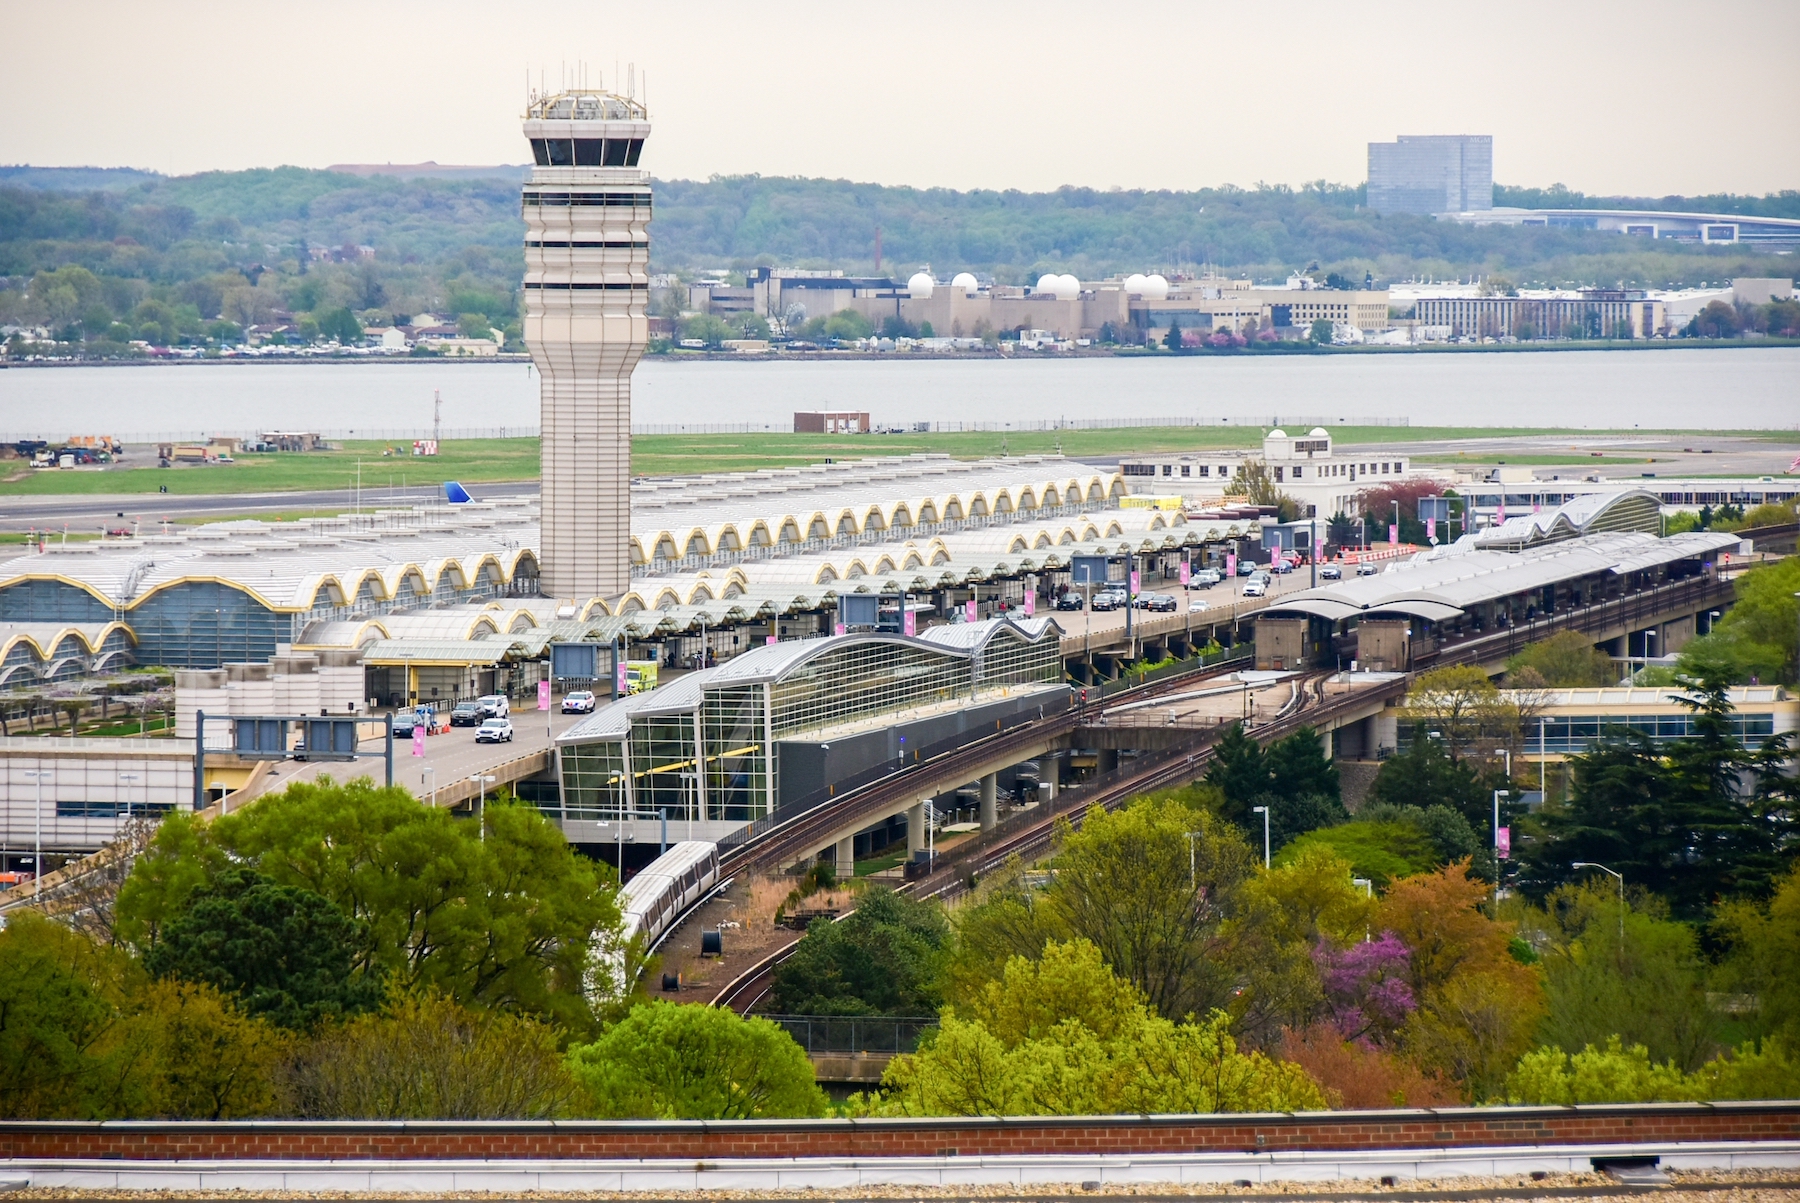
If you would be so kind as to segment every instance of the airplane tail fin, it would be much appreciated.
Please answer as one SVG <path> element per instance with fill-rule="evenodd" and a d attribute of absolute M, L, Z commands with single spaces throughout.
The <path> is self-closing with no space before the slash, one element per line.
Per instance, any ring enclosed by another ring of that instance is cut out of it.
<path fill-rule="evenodd" d="M 471 502 L 473 499 L 466 489 L 457 481 L 444 482 L 443 488 L 447 502 L 451 504 L 459 504 Z"/>

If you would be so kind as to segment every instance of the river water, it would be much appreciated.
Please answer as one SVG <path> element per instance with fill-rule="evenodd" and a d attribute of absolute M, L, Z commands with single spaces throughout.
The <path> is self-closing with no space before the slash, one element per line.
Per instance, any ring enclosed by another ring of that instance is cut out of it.
<path fill-rule="evenodd" d="M 1707 429 L 1800 428 L 1800 350 L 1783 348 L 1661 348 L 1641 351 L 1455 352 L 1276 357 L 929 359 L 690 361 L 646 360 L 634 377 L 634 423 L 643 426 L 753 423 L 785 431 L 797 410 L 868 410 L 878 424 L 1076 421 L 1171 418 L 1205 423 L 1364 419 L 1416 425 Z M 528 363 L 275 362 L 99 366 L 0 370 L 0 437 L 64 437 L 73 433 L 108 433 L 131 439 L 284 428 L 396 438 L 431 427 L 433 391 L 442 393 L 444 432 L 537 427 L 537 377 Z"/>

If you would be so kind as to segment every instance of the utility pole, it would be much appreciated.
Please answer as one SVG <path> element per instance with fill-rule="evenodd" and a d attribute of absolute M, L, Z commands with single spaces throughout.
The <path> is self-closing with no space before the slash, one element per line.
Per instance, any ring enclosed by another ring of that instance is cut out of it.
<path fill-rule="evenodd" d="M 1265 806 L 1252 807 L 1253 813 L 1261 813 L 1263 817 L 1265 854 L 1265 869 L 1269 868 L 1271 863 L 1269 807 Z"/>

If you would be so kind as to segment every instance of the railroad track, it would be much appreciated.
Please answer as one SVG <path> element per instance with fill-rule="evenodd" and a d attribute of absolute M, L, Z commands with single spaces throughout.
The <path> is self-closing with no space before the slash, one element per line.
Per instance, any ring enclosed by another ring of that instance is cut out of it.
<path fill-rule="evenodd" d="M 721 854 L 721 872 L 782 866 L 793 862 L 848 825 L 864 818 L 872 822 L 899 800 L 918 796 L 917 780 L 954 773 L 963 765 L 970 773 L 1013 748 L 1024 750 L 1074 731 L 1084 716 L 1074 709 L 986 737 L 934 759 L 914 765 L 834 799 Z M 1238 671 L 1243 665 L 1232 663 L 1122 691 L 1109 700 L 1147 700 L 1192 687 L 1195 682 Z"/>
<path fill-rule="evenodd" d="M 970 889 L 972 882 L 1006 863 L 1012 857 L 1030 858 L 1049 851 L 1057 819 L 1066 819 L 1078 830 L 1093 804 L 1112 811 L 1139 794 L 1192 781 L 1214 755 L 1213 743 L 1226 726 L 1198 734 L 1194 746 L 1140 761 L 1115 779 L 1078 794 L 1066 810 L 1051 808 L 1043 817 L 1001 835 L 996 841 L 973 844 L 927 877 L 899 886 L 899 891 L 914 897 L 948 900 Z M 1263 742 L 1278 740 L 1310 722 L 1329 718 L 1339 710 L 1360 708 L 1371 699 L 1368 689 L 1327 701 L 1322 688 L 1334 671 L 1324 669 L 1295 679 L 1290 699 L 1274 719 L 1249 729 L 1253 736 Z M 712 1001 L 745 1014 L 767 993 L 780 964 L 793 954 L 797 942 L 767 956 L 728 984 Z"/>

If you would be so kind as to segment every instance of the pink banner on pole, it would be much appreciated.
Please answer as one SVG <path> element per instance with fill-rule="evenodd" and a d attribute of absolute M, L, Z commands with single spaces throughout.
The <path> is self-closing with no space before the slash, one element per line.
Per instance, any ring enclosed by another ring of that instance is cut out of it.
<path fill-rule="evenodd" d="M 627 694 L 629 684 L 627 664 L 621 661 L 616 665 L 616 688 L 619 695 Z"/>
<path fill-rule="evenodd" d="M 1398 524 L 1389 524 L 1389 541 L 1390 545 L 1398 545 L 1399 541 L 1399 528 Z"/>
<path fill-rule="evenodd" d="M 551 684 L 547 679 L 538 683 L 537 694 L 538 708 L 541 712 L 551 709 Z"/>
<path fill-rule="evenodd" d="M 1510 855 L 1510 827 L 1502 826 L 1496 830 L 1496 851 L 1498 859 L 1508 859 Z"/>
<path fill-rule="evenodd" d="M 415 757 L 424 757 L 426 753 L 426 730 L 422 724 L 415 724 L 413 729 L 411 754 Z"/>
<path fill-rule="evenodd" d="M 1036 596 L 1034 592 L 1028 592 L 1024 595 L 1023 606 L 1024 613 L 1027 618 L 1035 616 L 1035 598 Z"/>
<path fill-rule="evenodd" d="M 1191 566 L 1189 562 L 1184 561 L 1180 564 L 1179 571 L 1179 581 L 1181 585 L 1186 586 L 1191 583 Z"/>
<path fill-rule="evenodd" d="M 777 634 L 772 634 L 766 637 L 766 644 L 771 645 L 775 645 L 780 640 Z"/>
<path fill-rule="evenodd" d="M 972 599 L 965 604 L 965 615 L 966 621 L 972 623 L 978 621 L 978 605 L 976 601 Z"/>
<path fill-rule="evenodd" d="M 904 614 L 903 623 L 904 634 L 908 636 L 914 636 L 917 632 L 917 628 L 916 613 L 911 609 L 907 609 Z"/>
<path fill-rule="evenodd" d="M 1229 576 L 1235 576 L 1237 572 L 1237 568 L 1238 558 L 1236 553 L 1228 553 L 1226 557 L 1226 574 Z"/>
<path fill-rule="evenodd" d="M 1134 594 L 1138 593 L 1141 589 L 1140 572 L 1134 569 L 1130 574 L 1130 592 Z"/>
<path fill-rule="evenodd" d="M 834 624 L 834 633 L 837 635 L 844 635 L 847 631 L 847 627 L 845 623 L 839 622 Z"/>

